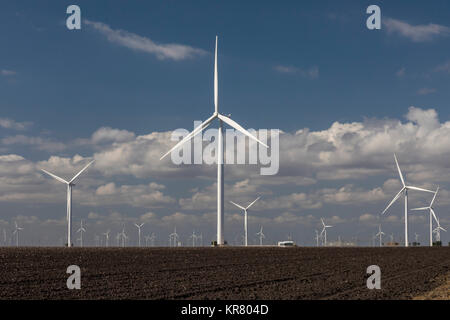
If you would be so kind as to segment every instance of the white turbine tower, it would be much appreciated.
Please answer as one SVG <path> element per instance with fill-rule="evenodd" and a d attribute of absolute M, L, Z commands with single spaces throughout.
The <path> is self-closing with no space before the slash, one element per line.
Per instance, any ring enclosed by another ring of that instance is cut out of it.
<path fill-rule="evenodd" d="M 432 220 L 433 216 L 434 218 L 437 222 L 437 218 L 434 211 L 433 205 L 436 198 L 437 194 L 439 190 L 439 187 L 438 187 L 435 193 L 429 206 L 428 207 L 418 208 L 412 209 L 412 211 L 423 211 L 428 210 L 429 212 L 429 238 L 430 246 L 433 246 L 433 238 L 432 240 L 433 226 Z"/>
<path fill-rule="evenodd" d="M 136 224 L 135 225 L 138 229 L 138 246 L 141 247 L 141 230 L 142 226 L 146 223 L 141 223 L 140 225 Z"/>
<path fill-rule="evenodd" d="M 122 247 L 125 247 L 125 242 L 127 238 L 125 231 L 125 227 L 124 225 L 122 232 L 120 233 L 120 237 L 122 241 Z"/>
<path fill-rule="evenodd" d="M 80 233 L 80 246 L 83 247 L 83 233 L 86 232 L 85 228 L 83 226 L 83 222 L 82 219 L 80 223 L 80 227 L 77 231 L 77 233 Z"/>
<path fill-rule="evenodd" d="M 404 193 L 405 205 L 404 219 L 405 221 L 405 247 L 409 247 L 408 238 L 408 192 L 409 190 L 413 190 L 425 192 L 434 193 L 434 191 L 432 191 L 424 189 L 411 186 L 407 186 L 406 184 L 399 165 L 397 159 L 396 155 L 394 153 L 394 156 L 400 179 L 402 183 L 402 188 L 382 213 L 383 214 L 387 213 L 386 212 L 397 199 Z"/>
<path fill-rule="evenodd" d="M 382 247 L 382 236 L 386 234 L 383 231 L 382 233 L 381 227 L 381 223 L 379 226 L 379 230 L 377 234 L 376 233 L 375 237 L 379 237 L 379 246 Z"/>
<path fill-rule="evenodd" d="M 323 242 L 324 246 L 327 246 L 327 230 L 325 229 L 330 228 L 334 226 L 329 226 L 325 224 L 323 218 L 321 218 L 321 220 L 323 227 L 322 231 L 320 235 L 322 236 L 323 234 Z"/>
<path fill-rule="evenodd" d="M 109 230 L 106 232 L 102 234 L 105 235 L 105 246 L 108 247 L 109 247 L 109 238 L 110 230 Z"/>
<path fill-rule="evenodd" d="M 152 233 L 149 239 L 152 247 L 156 246 L 155 245 L 155 243 L 156 235 L 153 233 Z"/>
<path fill-rule="evenodd" d="M 15 228 L 13 232 L 13 235 L 16 235 L 16 247 L 20 246 L 19 245 L 19 232 L 23 230 L 23 228 L 19 227 L 18 226 L 16 221 L 15 223 Z"/>
<path fill-rule="evenodd" d="M 261 198 L 259 197 L 251 203 L 246 207 L 241 206 L 231 201 L 230 202 L 237 207 L 243 210 L 244 212 L 244 245 L 247 246 L 248 246 L 248 217 L 247 210 L 256 202 Z"/>
<path fill-rule="evenodd" d="M 223 234 L 224 224 L 224 218 L 223 214 L 224 208 L 224 158 L 223 135 L 223 121 L 227 124 L 267 148 L 269 147 L 259 140 L 232 119 L 219 113 L 218 90 L 218 74 L 217 57 L 218 37 L 216 36 L 215 54 L 214 73 L 214 103 L 215 109 L 213 114 L 190 133 L 165 154 L 160 158 L 162 159 L 185 143 L 189 141 L 198 134 L 202 132 L 205 128 L 209 126 L 213 120 L 218 119 L 219 123 L 217 150 L 216 155 L 217 153 L 217 245 L 224 245 L 224 238 Z"/>
<path fill-rule="evenodd" d="M 265 237 L 264 233 L 263 232 L 263 226 L 261 226 L 260 230 L 257 234 L 256 232 L 256 235 L 259 236 L 260 244 L 261 247 L 263 244 L 263 240 Z"/>
<path fill-rule="evenodd" d="M 75 186 L 74 182 L 80 174 L 88 168 L 95 160 L 94 160 L 90 162 L 80 171 L 69 181 L 67 181 L 43 169 L 41 169 L 41 170 L 55 179 L 67 185 L 67 218 L 66 216 L 68 227 L 68 233 L 67 231 L 68 241 L 67 246 L 70 247 L 72 246 L 72 233 L 71 229 L 72 217 L 72 190 L 73 186 Z"/>

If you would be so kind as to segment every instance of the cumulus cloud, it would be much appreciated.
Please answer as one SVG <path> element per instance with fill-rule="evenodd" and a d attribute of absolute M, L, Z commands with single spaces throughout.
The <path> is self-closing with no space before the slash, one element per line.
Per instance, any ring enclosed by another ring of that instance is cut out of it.
<path fill-rule="evenodd" d="M 386 29 L 389 34 L 397 34 L 406 38 L 414 42 L 423 42 L 430 41 L 440 36 L 450 36 L 450 28 L 446 26 L 430 23 L 426 25 L 412 25 L 404 21 L 399 20 L 391 18 L 384 18 L 383 23 Z"/>
<path fill-rule="evenodd" d="M 207 54 L 207 52 L 201 49 L 186 45 L 176 44 L 163 44 L 157 43 L 150 39 L 124 30 L 114 30 L 109 25 L 99 22 L 84 20 L 84 23 L 106 37 L 108 41 L 133 50 L 155 55 L 158 59 L 163 60 L 167 59 L 177 61 L 189 59 Z"/>

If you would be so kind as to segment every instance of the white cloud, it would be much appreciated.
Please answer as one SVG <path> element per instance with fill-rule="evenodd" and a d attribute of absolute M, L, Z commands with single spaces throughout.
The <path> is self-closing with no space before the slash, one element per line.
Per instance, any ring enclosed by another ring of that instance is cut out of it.
<path fill-rule="evenodd" d="M 273 69 L 278 72 L 280 73 L 291 74 L 298 74 L 304 77 L 309 77 L 307 78 L 315 79 L 319 78 L 319 69 L 317 66 L 313 66 L 306 70 L 292 66 L 276 65 Z"/>
<path fill-rule="evenodd" d="M 426 25 L 412 25 L 400 20 L 395 19 L 391 18 L 384 18 L 383 23 L 387 30 L 389 34 L 395 33 L 407 38 L 415 42 L 421 42 L 430 41 L 439 36 L 450 36 L 450 28 L 445 26 L 431 23 Z"/>
<path fill-rule="evenodd" d="M 31 123 L 29 122 L 17 122 L 11 119 L 5 118 L 0 118 L 0 127 L 6 129 L 21 130 L 19 131 L 25 130 L 31 126 Z"/>
<path fill-rule="evenodd" d="M 163 60 L 168 59 L 178 61 L 205 55 L 207 52 L 201 49 L 195 48 L 190 46 L 178 44 L 159 44 L 148 38 L 122 30 L 114 30 L 109 25 L 99 22 L 84 20 L 85 24 L 93 28 L 106 37 L 108 41 L 128 48 L 137 51 L 139 51 L 155 55 L 158 59 Z"/>
<path fill-rule="evenodd" d="M 426 87 L 419 89 L 417 92 L 417 94 L 422 95 L 428 95 L 436 92 L 438 91 L 434 88 L 427 88 Z"/>
<path fill-rule="evenodd" d="M 9 136 L 1 139 L 1 143 L 6 146 L 17 145 L 27 145 L 31 146 L 36 149 L 41 150 L 53 152 L 56 151 L 61 151 L 66 149 L 66 145 L 62 143 L 53 140 L 40 137 L 33 137 L 22 135 L 17 135 L 13 136 Z"/>
<path fill-rule="evenodd" d="M 13 76 L 17 74 L 17 72 L 12 70 L 8 70 L 2 69 L 4 70 L 0 70 L 0 74 L 4 76 Z"/>

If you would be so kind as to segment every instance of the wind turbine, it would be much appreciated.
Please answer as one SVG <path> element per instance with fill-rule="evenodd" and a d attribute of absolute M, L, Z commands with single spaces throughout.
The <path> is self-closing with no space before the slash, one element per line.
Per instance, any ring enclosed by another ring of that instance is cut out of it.
<path fill-rule="evenodd" d="M 265 236 L 263 232 L 263 226 L 261 226 L 260 231 L 257 233 L 255 234 L 259 236 L 260 244 L 260 246 L 262 246 L 263 240 L 264 237 L 265 239 Z"/>
<path fill-rule="evenodd" d="M 246 246 L 248 246 L 248 218 L 247 211 L 254 203 L 260 199 L 260 197 L 259 197 L 251 203 L 246 207 L 245 208 L 231 201 L 230 202 L 237 207 L 243 210 L 244 212 L 244 237 L 245 235 L 244 244 Z"/>
<path fill-rule="evenodd" d="M 176 247 L 177 247 L 178 243 L 178 239 L 179 237 L 176 231 L 176 226 L 173 233 L 169 235 L 169 240 L 171 244 L 172 238 L 173 240 L 173 246 Z"/>
<path fill-rule="evenodd" d="M 16 237 L 16 247 L 20 246 L 19 245 L 19 232 L 23 230 L 23 228 L 18 227 L 17 222 L 15 222 L 15 228 L 13 232 L 13 236 L 15 233 Z"/>
<path fill-rule="evenodd" d="M 405 205 L 404 219 L 405 221 L 405 247 L 409 247 L 408 238 L 408 192 L 409 190 L 413 190 L 425 192 L 434 193 L 434 191 L 432 191 L 425 189 L 419 188 L 412 186 L 407 186 L 406 184 L 399 165 L 398 162 L 396 155 L 394 153 L 394 156 L 396 164 L 400 178 L 403 187 L 402 188 L 382 213 L 383 214 L 387 213 L 386 212 L 397 199 L 404 193 Z"/>
<path fill-rule="evenodd" d="M 155 246 L 155 242 L 156 236 L 153 232 L 149 239 L 151 243 L 152 248 L 153 247 Z"/>
<path fill-rule="evenodd" d="M 102 234 L 105 235 L 105 246 L 108 247 L 109 247 L 109 238 L 110 230 L 109 230 L 106 232 Z"/>
<path fill-rule="evenodd" d="M 120 237 L 122 241 L 122 247 L 125 247 L 125 241 L 127 237 L 125 231 L 125 227 L 123 227 L 123 229 L 121 233 L 120 232 Z"/>
<path fill-rule="evenodd" d="M 441 227 L 439 221 L 439 219 L 437 219 L 437 227 L 435 228 L 433 232 L 437 233 L 436 234 L 436 241 L 438 242 L 442 241 L 440 239 L 440 232 L 441 230 L 445 232 L 447 232 L 447 230 Z"/>
<path fill-rule="evenodd" d="M 224 218 L 223 214 L 224 208 L 224 158 L 223 135 L 223 121 L 225 123 L 267 148 L 269 147 L 259 140 L 236 122 L 230 118 L 219 113 L 218 84 L 218 68 L 217 63 L 218 49 L 218 38 L 216 35 L 214 72 L 214 103 L 215 109 L 213 114 L 206 120 L 198 126 L 190 133 L 165 154 L 160 158 L 162 159 L 185 143 L 189 141 L 198 134 L 210 125 L 213 120 L 218 119 L 219 123 L 217 150 L 217 228 L 217 245 L 224 245 L 224 240 L 223 232 L 224 226 Z"/>
<path fill-rule="evenodd" d="M 322 236 L 323 234 L 323 240 L 324 242 L 323 243 L 325 247 L 327 244 L 327 233 L 326 229 L 329 228 L 334 227 L 332 226 L 325 225 L 323 218 L 321 218 L 321 220 L 323 227 L 322 231 L 320 235 Z"/>
<path fill-rule="evenodd" d="M 437 218 L 434 211 L 433 206 L 435 200 L 438 192 L 439 191 L 439 187 L 438 187 L 435 193 L 429 206 L 428 207 L 416 208 L 411 210 L 414 211 L 423 211 L 428 210 L 429 212 L 429 232 L 430 230 L 429 236 L 430 246 L 433 246 L 432 233 L 433 233 L 432 216 L 437 222 Z"/>
<path fill-rule="evenodd" d="M 315 230 L 315 235 L 316 233 L 315 237 L 316 243 L 316 247 L 320 246 L 319 245 L 319 235 L 318 230 Z"/>
<path fill-rule="evenodd" d="M 141 230 L 142 226 L 146 223 L 141 223 L 140 225 L 136 224 L 135 225 L 138 229 L 138 244 L 140 248 L 141 246 Z"/>
<path fill-rule="evenodd" d="M 189 238 L 191 239 L 192 237 L 192 247 L 195 247 L 196 243 L 197 235 L 196 236 L 195 232 L 194 230 L 192 234 Z"/>
<path fill-rule="evenodd" d="M 379 230 L 377 234 L 376 233 L 375 237 L 379 237 L 379 245 L 381 248 L 382 244 L 382 236 L 386 234 L 383 231 L 382 233 L 381 227 L 381 223 L 379 226 Z"/>
<path fill-rule="evenodd" d="M 77 233 L 80 233 L 80 244 L 82 248 L 83 246 L 83 232 L 87 232 L 86 231 L 83 226 L 83 222 L 82 219 L 80 223 L 80 227 L 77 231 Z"/>
<path fill-rule="evenodd" d="M 68 230 L 67 234 L 68 238 L 68 242 L 67 246 L 70 247 L 72 246 L 72 233 L 71 229 L 72 217 L 72 190 L 73 186 L 75 186 L 74 182 L 80 174 L 88 168 L 95 160 L 93 160 L 90 162 L 80 171 L 69 181 L 67 181 L 43 169 L 41 169 L 41 170 L 55 179 L 67 185 L 67 216 Z"/>

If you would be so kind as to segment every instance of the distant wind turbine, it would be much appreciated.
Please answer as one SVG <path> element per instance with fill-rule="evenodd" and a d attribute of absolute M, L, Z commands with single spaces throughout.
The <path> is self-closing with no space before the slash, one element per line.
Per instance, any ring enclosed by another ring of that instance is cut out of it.
<path fill-rule="evenodd" d="M 325 229 L 330 228 L 334 226 L 330 226 L 326 225 L 322 217 L 321 220 L 323 227 L 322 231 L 320 235 L 322 236 L 323 234 L 323 242 L 324 246 L 327 246 L 327 230 Z"/>
<path fill-rule="evenodd" d="M 437 222 L 437 218 L 435 212 L 433 208 L 433 205 L 439 190 L 439 187 L 438 187 L 435 193 L 429 206 L 428 207 L 418 208 L 412 209 L 412 211 L 423 211 L 428 210 L 429 212 L 429 245 L 432 246 L 433 246 L 433 238 L 432 240 L 433 226 L 432 220 L 433 216 L 434 218 Z"/>
<path fill-rule="evenodd" d="M 382 233 L 381 227 L 381 223 L 379 226 L 379 230 L 377 234 L 376 233 L 375 237 L 379 237 L 379 245 L 381 248 L 382 244 L 382 236 L 386 234 L 383 231 Z"/>
<path fill-rule="evenodd" d="M 15 228 L 13 232 L 13 235 L 16 235 L 16 247 L 20 246 L 19 245 L 19 232 L 23 230 L 23 228 L 19 227 L 18 226 L 16 221 L 15 223 Z"/>
<path fill-rule="evenodd" d="M 173 247 L 177 247 L 178 245 L 178 239 L 179 237 L 176 231 L 176 227 L 175 226 L 174 232 L 169 235 L 169 239 L 171 240 L 168 240 L 172 243 L 173 240 Z"/>
<path fill-rule="evenodd" d="M 161 158 L 161 160 L 173 151 L 177 149 L 182 145 L 190 140 L 210 125 L 213 120 L 218 119 L 219 123 L 217 150 L 216 155 L 217 153 L 217 245 L 224 245 L 223 227 L 224 229 L 224 218 L 223 214 L 224 208 L 224 163 L 223 130 L 223 122 L 224 122 L 253 140 L 267 148 L 269 147 L 259 140 L 236 122 L 230 118 L 219 113 L 218 81 L 218 68 L 217 63 L 218 49 L 218 38 L 216 35 L 214 72 L 214 101 L 215 109 L 213 114 L 205 121 L 198 126 L 189 134 L 165 154 Z"/>
<path fill-rule="evenodd" d="M 138 246 L 141 247 L 141 229 L 145 223 L 141 223 L 140 225 L 136 224 L 135 225 L 138 229 Z"/>
<path fill-rule="evenodd" d="M 80 223 L 80 227 L 77 231 L 77 233 L 80 233 L 80 244 L 82 248 L 83 246 L 83 233 L 86 232 L 85 228 L 83 226 L 83 221 L 82 219 Z"/>
<path fill-rule="evenodd" d="M 67 246 L 70 247 L 72 246 L 72 232 L 71 228 L 72 220 L 72 190 L 73 186 L 75 186 L 74 182 L 80 174 L 88 168 L 95 160 L 93 160 L 90 162 L 80 171 L 69 181 L 67 181 L 43 169 L 41 169 L 41 170 L 55 179 L 67 185 L 67 218 L 66 216 L 68 227 L 68 233 L 67 231 L 68 241 Z"/>
<path fill-rule="evenodd" d="M 243 210 L 244 212 L 244 245 L 247 246 L 248 246 L 248 216 L 247 212 L 250 207 L 261 198 L 259 197 L 251 203 L 246 207 L 241 206 L 231 201 L 230 202 L 237 207 Z"/>
<path fill-rule="evenodd" d="M 257 237 L 258 235 L 259 237 L 260 246 L 264 245 L 263 244 L 263 240 L 265 237 L 264 233 L 263 232 L 263 225 L 262 227 L 261 225 L 260 230 L 257 234 L 256 232 Z"/>
<path fill-rule="evenodd" d="M 405 247 L 409 247 L 408 236 L 408 192 L 409 190 L 413 190 L 425 192 L 434 193 L 434 191 L 432 191 L 412 186 L 407 186 L 406 184 L 397 159 L 396 155 L 394 154 L 395 161 L 402 184 L 402 188 L 382 213 L 383 214 L 387 213 L 386 212 L 397 199 L 403 194 L 404 194 L 405 204 L 404 221 L 405 219 Z"/>

